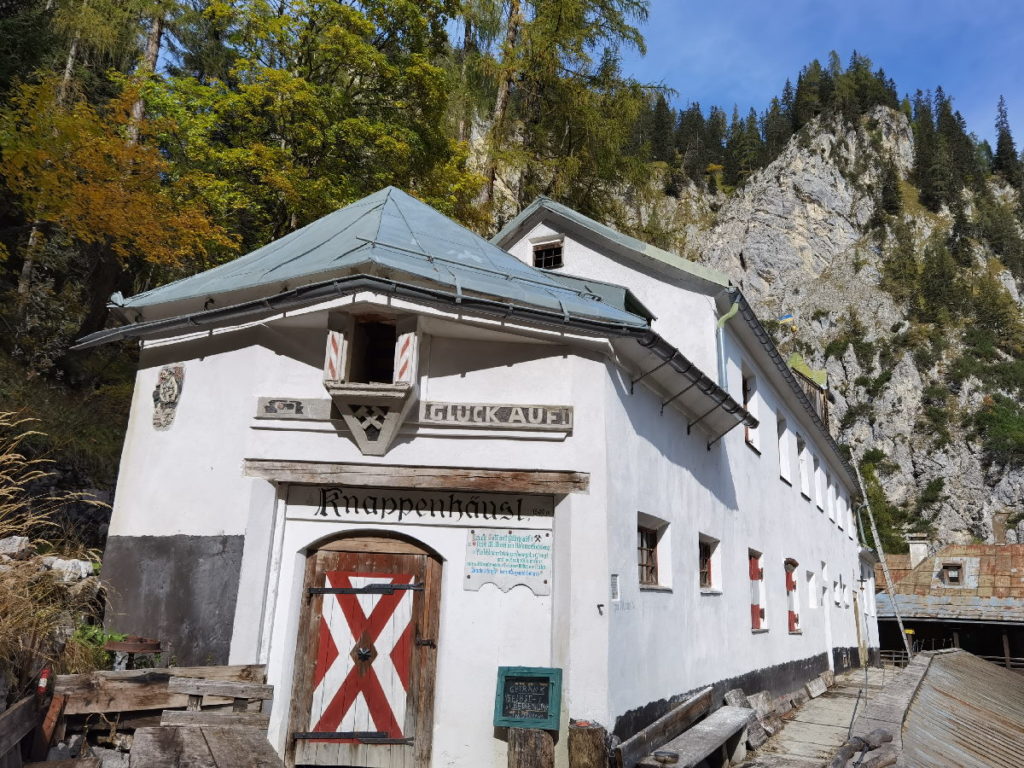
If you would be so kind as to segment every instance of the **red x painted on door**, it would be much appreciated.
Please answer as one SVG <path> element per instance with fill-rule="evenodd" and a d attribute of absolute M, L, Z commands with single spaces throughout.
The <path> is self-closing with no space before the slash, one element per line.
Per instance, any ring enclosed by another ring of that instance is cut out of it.
<path fill-rule="evenodd" d="M 316 732 L 376 732 L 388 739 L 404 738 L 413 644 L 413 590 L 399 589 L 390 594 L 324 594 L 318 637 L 309 730 Z M 412 584 L 414 575 L 343 571 L 330 571 L 325 574 L 325 587 L 358 589 L 377 584 Z M 355 739 L 324 739 L 328 741 L 347 743 Z"/>

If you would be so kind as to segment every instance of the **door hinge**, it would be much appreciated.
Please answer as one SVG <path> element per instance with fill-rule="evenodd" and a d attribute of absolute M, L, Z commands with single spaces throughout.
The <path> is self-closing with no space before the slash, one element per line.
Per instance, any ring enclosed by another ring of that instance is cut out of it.
<path fill-rule="evenodd" d="M 424 646 L 436 649 L 437 647 L 436 641 L 433 639 L 421 638 L 417 637 L 415 641 L 415 646 Z"/>
<path fill-rule="evenodd" d="M 358 588 L 312 587 L 307 588 L 307 596 L 331 594 L 370 594 L 391 595 L 400 590 L 417 591 L 423 591 L 425 586 L 421 583 L 417 584 L 385 584 L 377 583 Z"/>
<path fill-rule="evenodd" d="M 291 737 L 296 740 L 354 740 L 366 745 L 412 745 L 414 742 L 412 738 L 390 738 L 386 732 L 374 731 L 358 731 L 352 732 L 334 731 L 336 732 L 328 731 L 324 732 L 294 732 Z"/>

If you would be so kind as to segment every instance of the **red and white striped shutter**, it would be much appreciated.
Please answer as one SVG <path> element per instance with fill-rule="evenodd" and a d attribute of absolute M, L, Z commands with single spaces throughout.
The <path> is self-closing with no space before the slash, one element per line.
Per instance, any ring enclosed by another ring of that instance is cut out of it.
<path fill-rule="evenodd" d="M 761 629 L 761 624 L 762 613 L 760 605 L 760 587 L 761 573 L 758 556 L 749 555 L 749 571 L 751 594 L 751 625 L 752 629 Z"/>
<path fill-rule="evenodd" d="M 390 594 L 324 594 L 318 639 L 309 727 L 311 732 L 377 733 L 377 738 L 400 739 L 413 736 L 405 733 L 414 635 L 413 616 L 414 591 L 399 588 Z M 414 575 L 334 571 L 326 573 L 325 587 L 357 589 L 374 584 L 412 584 Z M 357 743 L 355 737 L 334 739 L 326 737 L 318 740 L 336 743 Z"/>
<path fill-rule="evenodd" d="M 329 330 L 327 337 L 324 370 L 324 381 L 339 381 L 344 379 L 345 371 L 345 361 L 347 342 L 343 333 L 339 331 Z"/>
<path fill-rule="evenodd" d="M 418 340 L 416 332 L 409 332 L 398 335 L 396 346 L 394 368 L 394 382 L 411 384 L 416 381 L 418 362 Z"/>
<path fill-rule="evenodd" d="M 786 567 L 786 585 L 788 608 L 788 628 L 790 632 L 794 632 L 798 630 L 799 624 L 799 619 L 797 611 L 796 599 L 797 595 L 796 590 L 796 580 L 795 571 L 789 566 Z"/>

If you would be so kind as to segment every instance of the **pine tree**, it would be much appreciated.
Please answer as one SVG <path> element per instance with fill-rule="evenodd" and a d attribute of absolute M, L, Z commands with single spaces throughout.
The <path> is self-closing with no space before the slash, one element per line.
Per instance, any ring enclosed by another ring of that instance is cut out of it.
<path fill-rule="evenodd" d="M 651 130 L 651 159 L 673 164 L 675 159 L 674 138 L 675 116 L 663 94 L 659 93 L 654 102 Z"/>
<path fill-rule="evenodd" d="M 899 215 L 902 211 L 902 198 L 899 175 L 895 163 L 890 159 L 883 164 L 882 171 L 880 197 L 880 205 L 883 211 L 890 215 Z"/>
<path fill-rule="evenodd" d="M 997 132 L 997 140 L 992 167 L 993 171 L 1001 175 L 1006 182 L 1017 188 L 1021 188 L 1021 162 L 1016 150 L 1009 124 L 1006 105 L 1004 97 L 1000 96 L 997 108 L 997 116 L 995 124 Z"/>
<path fill-rule="evenodd" d="M 951 318 L 959 314 L 962 308 L 961 299 L 963 292 L 959 285 L 955 262 L 946 245 L 939 237 L 933 237 L 925 248 L 921 273 L 921 319 L 941 325 L 947 324 Z"/>

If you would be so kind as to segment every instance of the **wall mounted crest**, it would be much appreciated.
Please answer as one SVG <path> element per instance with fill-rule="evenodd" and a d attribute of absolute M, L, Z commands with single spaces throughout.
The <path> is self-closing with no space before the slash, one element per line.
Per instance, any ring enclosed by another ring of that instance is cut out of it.
<path fill-rule="evenodd" d="M 153 416 L 153 427 L 158 430 L 166 430 L 172 425 L 180 398 L 183 385 L 184 368 L 182 364 L 163 366 L 158 375 L 158 380 L 153 392 L 154 409 Z"/>

